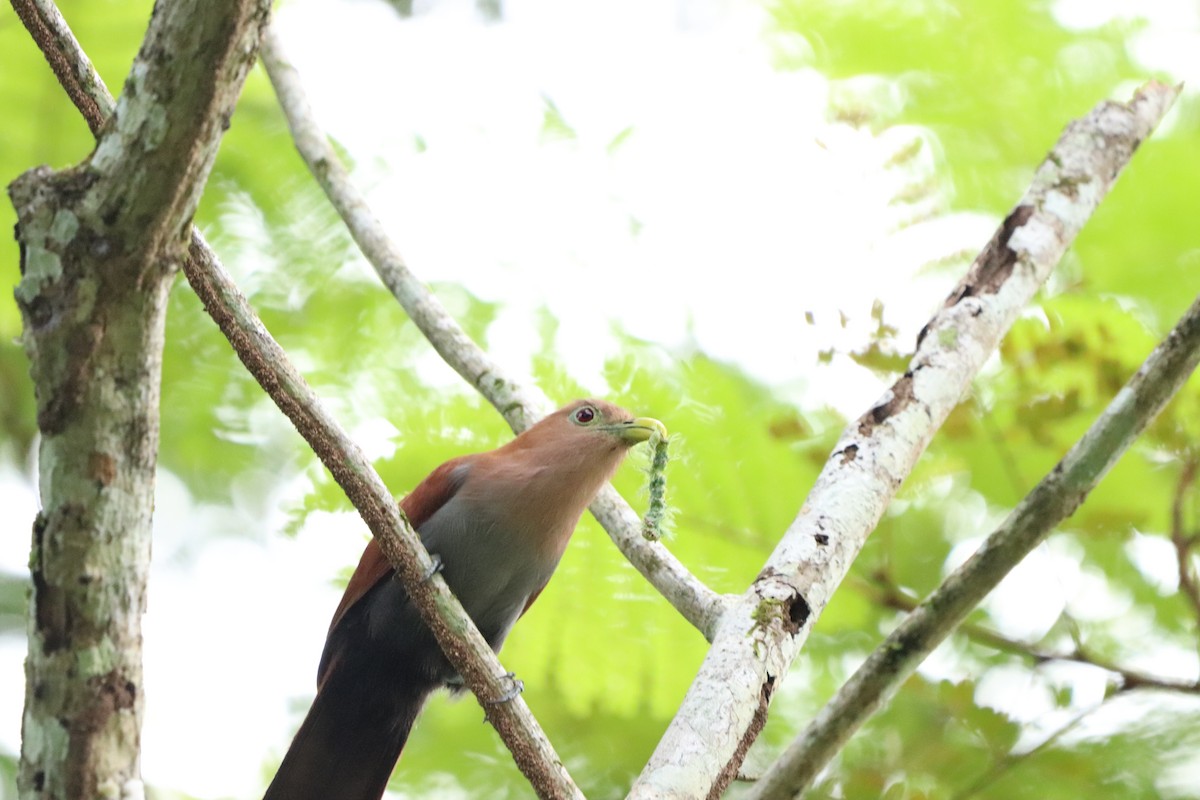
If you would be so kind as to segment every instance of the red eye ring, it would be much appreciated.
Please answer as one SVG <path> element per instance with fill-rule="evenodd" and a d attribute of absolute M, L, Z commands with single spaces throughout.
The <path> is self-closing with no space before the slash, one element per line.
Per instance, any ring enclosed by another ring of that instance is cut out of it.
<path fill-rule="evenodd" d="M 574 420 L 580 424 L 590 424 L 596 417 L 596 410 L 589 406 L 585 406 L 576 410 L 573 415 Z"/>

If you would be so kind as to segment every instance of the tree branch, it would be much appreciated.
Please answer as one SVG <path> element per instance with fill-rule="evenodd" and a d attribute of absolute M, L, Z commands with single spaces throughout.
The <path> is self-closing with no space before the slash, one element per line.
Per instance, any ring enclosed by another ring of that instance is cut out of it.
<path fill-rule="evenodd" d="M 880 708 L 914 669 L 1024 557 L 1069 516 L 1182 385 L 1200 361 L 1200 297 L 1084 435 L 967 562 L 956 570 L 890 634 L 768 771 L 747 797 L 753 800 L 774 800 L 793 797 L 807 788 L 818 773 L 870 715 Z M 1128 675 L 1131 684 L 1143 683 L 1141 677 Z M 1077 654 L 1075 660 L 1093 661 Z"/>
<path fill-rule="evenodd" d="M 724 614 L 713 645 L 681 707 L 629 796 L 641 799 L 718 797 L 733 778 L 765 721 L 769 701 L 829 599 L 904 478 L 1023 307 L 1046 278 L 1141 141 L 1145 139 L 1177 95 L 1176 89 L 1154 82 L 1141 90 L 1129 104 L 1103 103 L 1084 119 L 1071 124 L 1036 174 L 1035 181 L 935 317 L 922 329 L 909 370 L 868 412 L 847 428 L 798 514 L 751 588 Z"/>
<path fill-rule="evenodd" d="M 115 101 L 70 30 L 56 5 L 50 0 L 11 0 L 12 6 L 43 54 L 60 83 L 84 118 L 94 136 L 98 136 L 103 122 L 113 113 Z"/>
<path fill-rule="evenodd" d="M 277 34 L 273 29 L 267 35 L 261 55 L 300 154 L 381 279 L 443 359 L 500 412 L 517 434 L 546 414 L 548 403 L 541 391 L 520 385 L 477 345 L 413 273 L 350 178 L 324 132 L 317 123 L 295 68 L 287 61 Z M 687 619 L 711 640 L 724 600 L 690 573 L 664 545 L 643 539 L 639 517 L 611 486 L 607 484 L 590 509 L 628 560 Z"/>
<path fill-rule="evenodd" d="M 15 294 L 23 319 L 23 340 L 36 390 L 41 508 L 34 523 L 30 562 L 32 585 L 19 787 L 23 796 L 71 799 L 142 795 L 139 768 L 143 694 L 141 617 L 145 609 L 158 438 L 159 391 L 167 295 L 195 207 L 269 15 L 269 0 L 181 0 L 157 6 L 118 105 L 81 77 L 92 69 L 61 48 L 70 33 L 52 5 L 13 4 L 75 101 L 95 120 L 107 103 L 116 124 L 98 126 L 98 146 L 81 165 L 55 173 L 44 166 L 25 173 L 8 187 L 18 216 L 22 277 Z"/>

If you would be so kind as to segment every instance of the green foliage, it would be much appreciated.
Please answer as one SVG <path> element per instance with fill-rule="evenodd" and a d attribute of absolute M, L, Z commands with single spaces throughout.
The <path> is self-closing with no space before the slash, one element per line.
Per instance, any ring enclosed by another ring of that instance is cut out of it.
<path fill-rule="evenodd" d="M 0 571 L 0 636 L 10 633 L 25 632 L 25 613 L 27 605 L 27 593 L 29 589 L 29 582 L 27 577 L 23 575 L 15 575 Z"/>
<path fill-rule="evenodd" d="M 18 768 L 18 762 L 16 757 L 5 753 L 0 753 L 0 800 L 14 800 L 17 796 L 15 787 Z"/>
<path fill-rule="evenodd" d="M 541 137 L 543 142 L 549 142 L 564 139 L 572 139 L 576 137 L 576 133 L 552 99 L 544 95 L 542 99 L 544 110 Z"/>
<path fill-rule="evenodd" d="M 876 2 L 825 0 L 804 3 L 785 0 L 771 4 L 779 30 L 804 37 L 803 57 L 784 58 L 785 63 L 812 64 L 832 78 L 849 79 L 835 87 L 832 113 L 848 121 L 916 123 L 935 131 L 961 207 L 1005 211 L 1020 192 L 1067 120 L 1083 114 L 1121 83 L 1148 77 L 1134 67 L 1124 49 L 1132 26 L 1117 24 L 1082 32 L 1065 30 L 1054 20 L 1050 1 L 942 0 Z"/>

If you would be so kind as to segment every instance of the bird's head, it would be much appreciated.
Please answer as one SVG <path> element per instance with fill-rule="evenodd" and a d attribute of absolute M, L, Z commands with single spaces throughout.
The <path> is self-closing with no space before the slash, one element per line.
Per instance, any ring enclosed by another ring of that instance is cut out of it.
<path fill-rule="evenodd" d="M 548 417 L 539 424 L 548 423 L 557 427 L 572 438 L 578 437 L 593 438 L 597 436 L 608 437 L 614 442 L 628 446 L 649 440 L 655 433 L 666 439 L 667 433 L 665 425 L 658 420 L 650 417 L 635 417 L 629 412 L 613 404 L 598 399 L 580 399 L 566 406 Z"/>
<path fill-rule="evenodd" d="M 666 437 L 667 431 L 662 422 L 650 417 L 637 417 L 616 405 L 599 399 L 581 399 L 564 406 L 536 423 L 503 448 L 526 467 L 526 476 L 552 466 L 559 479 L 579 488 L 588 503 L 602 483 L 611 477 L 631 446 L 658 436 Z"/>
<path fill-rule="evenodd" d="M 475 505 L 501 511 L 493 514 L 537 541 L 546 561 L 556 563 L 583 511 L 617 469 L 631 447 L 656 435 L 667 436 L 664 424 L 650 417 L 638 417 L 613 404 L 597 399 L 577 400 L 547 416 L 504 446 L 473 458 L 463 491 Z"/>

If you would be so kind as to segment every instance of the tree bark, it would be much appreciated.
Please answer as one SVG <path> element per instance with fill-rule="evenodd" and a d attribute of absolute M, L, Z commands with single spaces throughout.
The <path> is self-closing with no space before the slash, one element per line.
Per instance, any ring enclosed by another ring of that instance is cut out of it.
<path fill-rule="evenodd" d="M 23 341 L 36 391 L 41 509 L 34 523 L 31 559 L 32 584 L 19 788 L 22 798 L 109 798 L 142 796 L 139 757 L 143 694 L 140 622 L 145 608 L 158 434 L 158 409 L 166 299 L 200 193 L 269 15 L 267 0 L 182 1 L 158 6 L 110 124 L 103 129 L 95 150 L 81 165 L 57 173 L 42 167 L 20 176 L 8 189 L 17 213 L 22 277 L 15 293 L 24 323 Z"/>

